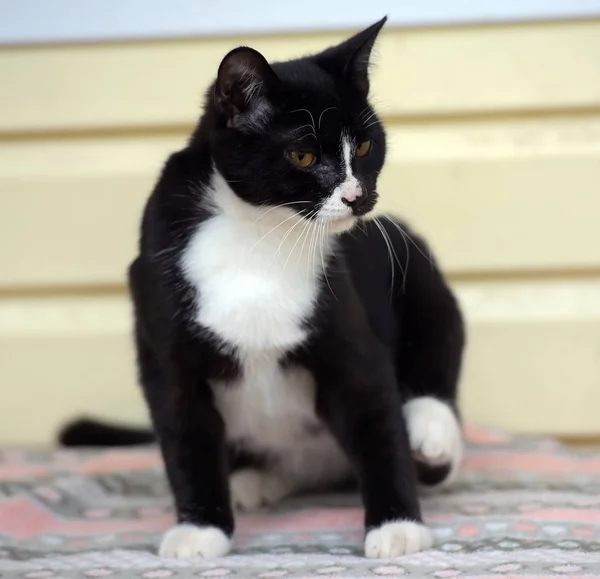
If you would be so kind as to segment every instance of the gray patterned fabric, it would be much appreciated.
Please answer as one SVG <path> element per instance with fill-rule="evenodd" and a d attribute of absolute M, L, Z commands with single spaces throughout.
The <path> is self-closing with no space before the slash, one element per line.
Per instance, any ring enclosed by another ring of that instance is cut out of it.
<path fill-rule="evenodd" d="M 219 561 L 192 561 L 160 560 L 154 553 L 162 531 L 173 523 L 171 503 L 159 457 L 153 448 L 81 452 L 0 451 L 0 576 L 37 578 L 132 577 L 197 577 L 276 578 L 409 576 L 441 578 L 464 577 L 600 577 L 600 454 L 569 450 L 549 440 L 510 439 L 504 435 L 468 427 L 469 448 L 463 475 L 453 489 L 423 496 L 424 514 L 435 534 L 436 546 L 430 551 L 391 560 L 373 561 L 362 557 L 362 512 L 356 495 L 298 497 L 273 510 L 240 516 L 233 554 Z"/>

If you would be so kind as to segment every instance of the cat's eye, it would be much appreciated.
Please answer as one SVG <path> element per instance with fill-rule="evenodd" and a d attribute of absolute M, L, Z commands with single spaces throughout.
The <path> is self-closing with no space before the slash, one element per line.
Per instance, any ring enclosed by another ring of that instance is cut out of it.
<path fill-rule="evenodd" d="M 306 168 L 313 164 L 315 157 L 313 153 L 306 151 L 290 151 L 289 155 L 292 161 L 297 165 L 302 168 Z"/>
<path fill-rule="evenodd" d="M 358 157 L 363 157 L 367 155 L 370 151 L 371 150 L 372 142 L 371 140 L 367 140 L 362 142 L 356 147 L 355 151 L 355 155 Z"/>

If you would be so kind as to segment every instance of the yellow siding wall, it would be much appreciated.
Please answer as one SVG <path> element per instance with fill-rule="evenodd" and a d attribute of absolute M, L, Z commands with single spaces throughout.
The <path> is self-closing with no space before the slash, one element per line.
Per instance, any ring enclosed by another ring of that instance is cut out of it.
<path fill-rule="evenodd" d="M 429 237 L 464 305 L 470 333 L 461 402 L 467 418 L 520 431 L 580 435 L 600 435 L 600 78 L 600 21 L 386 31 L 379 45 L 373 95 L 390 133 L 390 156 L 381 184 L 382 208 L 396 211 Z M 130 311 L 124 288 L 124 271 L 134 252 L 140 210 L 166 155 L 183 144 L 198 114 L 201 97 L 224 53 L 235 44 L 249 43 L 274 60 L 316 51 L 344 35 L 330 34 L 16 48 L 0 48 L 0 385 L 0 442 L 48 442 L 59 423 L 77 412 L 95 413 L 120 419 L 145 420 L 145 411 L 137 389 L 130 340 Z"/>

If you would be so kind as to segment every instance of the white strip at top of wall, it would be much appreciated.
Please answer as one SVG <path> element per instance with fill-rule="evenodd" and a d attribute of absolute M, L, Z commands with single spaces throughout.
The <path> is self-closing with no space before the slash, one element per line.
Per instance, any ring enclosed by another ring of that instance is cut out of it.
<path fill-rule="evenodd" d="M 390 24 L 396 26 L 428 25 L 591 17 L 600 16 L 600 0 L 323 0 L 304 0 L 298 4 L 278 0 L 1 0 L 0 5 L 0 44 L 94 41 L 247 34 L 361 28 L 388 14 Z"/>

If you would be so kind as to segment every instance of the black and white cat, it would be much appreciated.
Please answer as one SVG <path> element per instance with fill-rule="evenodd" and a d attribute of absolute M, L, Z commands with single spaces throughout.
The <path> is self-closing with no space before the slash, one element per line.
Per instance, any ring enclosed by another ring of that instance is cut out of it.
<path fill-rule="evenodd" d="M 365 506 L 365 554 L 369 557 L 391 557 L 428 548 L 432 542 L 429 530 L 423 525 L 417 497 L 416 478 L 429 485 L 445 482 L 455 475 L 462 458 L 462 439 L 454 402 L 464 340 L 461 312 L 424 243 L 393 218 L 360 219 L 373 209 L 386 149 L 384 129 L 369 102 L 368 58 L 384 19 L 339 45 L 303 59 L 270 64 L 255 50 L 241 46 L 225 56 L 207 96 L 204 113 L 186 148 L 170 156 L 144 212 L 139 254 L 130 269 L 130 286 L 135 308 L 135 332 L 140 378 L 175 500 L 178 524 L 165 534 L 159 553 L 166 557 L 220 557 L 229 551 L 234 527 L 233 508 L 250 509 L 275 502 L 300 491 L 327 488 L 356 476 Z M 73 444 L 76 427 L 64 434 L 64 442 Z"/>

